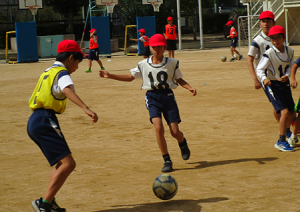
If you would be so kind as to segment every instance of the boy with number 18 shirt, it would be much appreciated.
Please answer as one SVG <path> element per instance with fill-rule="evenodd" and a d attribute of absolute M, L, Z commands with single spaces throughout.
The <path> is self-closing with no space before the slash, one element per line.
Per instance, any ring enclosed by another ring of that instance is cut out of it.
<path fill-rule="evenodd" d="M 178 125 L 181 121 L 177 104 L 172 89 L 175 89 L 179 84 L 190 91 L 195 97 L 196 93 L 196 89 L 190 86 L 186 81 L 182 79 L 182 74 L 179 68 L 179 61 L 172 58 L 167 58 L 163 55 L 165 50 L 166 40 L 164 36 L 160 34 L 155 34 L 150 39 L 150 49 L 153 55 L 153 56 L 138 63 L 137 67 L 131 70 L 131 75 L 121 75 L 111 74 L 106 71 L 100 71 L 100 77 L 113 79 L 116 80 L 130 82 L 138 78 L 142 78 L 143 81 L 142 86 L 142 90 L 147 90 L 145 98 L 146 106 L 149 112 L 151 124 L 152 122 L 155 129 L 157 141 L 164 160 L 164 165 L 161 171 L 164 172 L 170 172 L 173 170 L 170 156 L 168 152 L 167 145 L 164 135 L 164 128 L 162 120 L 162 113 L 170 129 L 171 135 L 178 141 L 182 157 L 184 160 L 188 160 L 190 156 L 190 152 L 186 140 Z"/>

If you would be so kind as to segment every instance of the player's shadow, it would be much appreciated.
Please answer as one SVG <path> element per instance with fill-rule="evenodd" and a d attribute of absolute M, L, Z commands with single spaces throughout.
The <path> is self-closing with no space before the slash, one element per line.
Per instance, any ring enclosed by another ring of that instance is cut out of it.
<path fill-rule="evenodd" d="M 203 203 L 212 203 L 229 200 L 228 198 L 224 197 L 214 197 L 212 198 L 203 199 L 195 200 L 172 200 L 153 203 L 140 204 L 134 205 L 120 205 L 112 206 L 111 205 L 112 209 L 110 209 L 95 211 L 93 212 L 169 212 L 173 211 L 184 212 L 200 212 L 202 208 L 200 204 Z"/>
<path fill-rule="evenodd" d="M 253 161 L 257 162 L 259 164 L 265 164 L 265 162 L 273 161 L 279 159 L 276 157 L 267 157 L 265 158 L 248 158 L 231 160 L 215 161 L 210 162 L 206 161 L 195 162 L 193 163 L 187 163 L 190 164 L 199 164 L 194 167 L 190 168 L 174 169 L 174 171 L 179 170 L 184 170 L 197 169 L 201 169 L 216 166 L 231 164 L 236 163 L 250 162 Z"/>

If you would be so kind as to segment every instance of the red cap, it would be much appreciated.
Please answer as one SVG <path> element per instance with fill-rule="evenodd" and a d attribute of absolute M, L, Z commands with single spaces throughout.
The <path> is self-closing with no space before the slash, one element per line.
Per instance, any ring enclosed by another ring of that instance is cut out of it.
<path fill-rule="evenodd" d="M 78 52 L 82 54 L 83 54 L 78 44 L 73 40 L 65 40 L 61 41 L 58 45 L 57 50 L 58 53 L 65 52 Z"/>
<path fill-rule="evenodd" d="M 97 30 L 93 28 L 89 31 L 91 33 Z"/>
<path fill-rule="evenodd" d="M 286 35 L 285 29 L 281 26 L 280 25 L 276 25 L 272 27 L 269 31 L 268 37 L 269 36 L 271 36 L 277 34 L 282 34 Z"/>
<path fill-rule="evenodd" d="M 161 34 L 157 34 L 153 35 L 150 39 L 149 44 L 151 46 L 164 46 L 166 45 L 166 41 L 165 37 Z"/>
<path fill-rule="evenodd" d="M 168 17 L 167 20 L 169 21 L 174 19 L 172 17 Z"/>
<path fill-rule="evenodd" d="M 263 19 L 267 19 L 268 18 L 274 20 L 274 16 L 273 12 L 269 11 L 264 11 L 260 14 L 259 19 L 259 20 Z"/>
<path fill-rule="evenodd" d="M 234 22 L 233 21 L 229 21 L 225 24 L 228 25 L 234 25 Z"/>
<path fill-rule="evenodd" d="M 144 35 L 146 32 L 146 30 L 142 28 L 143 29 L 138 30 L 138 32 L 142 32 Z"/>

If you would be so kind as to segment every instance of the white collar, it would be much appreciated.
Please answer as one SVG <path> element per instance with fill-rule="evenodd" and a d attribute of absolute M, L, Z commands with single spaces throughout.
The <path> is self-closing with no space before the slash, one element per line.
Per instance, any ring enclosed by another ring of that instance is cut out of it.
<path fill-rule="evenodd" d="M 164 55 L 163 58 L 160 64 L 164 64 L 166 62 L 166 58 Z M 153 56 L 149 58 L 148 63 L 154 64 L 153 63 L 152 58 Z M 158 63 L 157 65 L 159 65 Z"/>
<path fill-rule="evenodd" d="M 270 39 L 267 35 L 266 36 L 262 30 L 261 32 L 261 36 L 265 39 L 269 41 L 270 41 Z"/>
<path fill-rule="evenodd" d="M 59 66 L 65 68 L 66 68 L 64 64 L 63 63 L 59 61 L 55 61 L 53 65 L 54 66 Z"/>
<path fill-rule="evenodd" d="M 284 52 L 281 52 L 274 46 L 271 47 L 275 50 L 276 53 L 282 53 L 280 54 L 286 53 L 286 46 L 284 45 L 283 44 L 284 48 Z"/>

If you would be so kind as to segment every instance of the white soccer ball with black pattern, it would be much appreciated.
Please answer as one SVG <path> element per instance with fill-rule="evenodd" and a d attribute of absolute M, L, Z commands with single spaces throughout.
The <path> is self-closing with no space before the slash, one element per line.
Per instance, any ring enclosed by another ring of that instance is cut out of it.
<path fill-rule="evenodd" d="M 234 58 L 237 60 L 239 60 L 239 55 L 238 54 L 234 54 Z"/>
<path fill-rule="evenodd" d="M 221 61 L 224 62 L 228 59 L 227 58 L 224 54 L 221 58 Z"/>
<path fill-rule="evenodd" d="M 163 200 L 168 200 L 174 197 L 176 194 L 178 190 L 178 185 L 176 180 L 175 179 L 175 178 L 168 174 L 164 174 L 157 176 L 153 183 L 153 191 L 155 195 L 159 198 Z"/>

